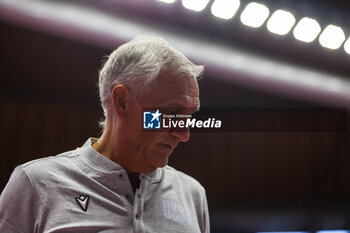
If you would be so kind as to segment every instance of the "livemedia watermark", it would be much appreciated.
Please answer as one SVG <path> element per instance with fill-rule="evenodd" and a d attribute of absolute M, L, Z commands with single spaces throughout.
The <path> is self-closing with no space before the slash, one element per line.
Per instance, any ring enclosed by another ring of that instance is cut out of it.
<path fill-rule="evenodd" d="M 142 116 L 142 130 L 146 132 L 154 132 L 162 130 L 189 130 L 192 132 L 346 132 L 348 128 L 348 113 L 346 108 L 307 107 L 250 107 L 228 108 L 202 108 L 192 114 L 190 109 L 182 109 L 176 108 L 172 109 L 160 108 L 151 108 L 143 109 Z"/>

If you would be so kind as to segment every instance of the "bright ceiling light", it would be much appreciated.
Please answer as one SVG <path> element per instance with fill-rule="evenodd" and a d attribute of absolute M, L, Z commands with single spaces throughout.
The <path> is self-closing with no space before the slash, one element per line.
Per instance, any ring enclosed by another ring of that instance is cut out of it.
<path fill-rule="evenodd" d="M 168 3 L 173 3 L 177 0 L 159 0 L 157 1 Z"/>
<path fill-rule="evenodd" d="M 210 0 L 182 0 L 182 5 L 186 8 L 190 10 L 196 11 L 198 12 L 203 10 L 207 5 L 209 1 Z"/>
<path fill-rule="evenodd" d="M 264 5 L 254 2 L 248 4 L 242 13 L 240 17 L 241 21 L 244 25 L 256 28 L 260 27 L 265 21 L 267 18 L 269 14 L 269 9 Z"/>
<path fill-rule="evenodd" d="M 324 47 L 331 49 L 337 49 L 341 46 L 345 39 L 345 35 L 342 29 L 338 26 L 332 25 L 328 25 L 321 34 L 319 40 L 320 44 Z"/>
<path fill-rule="evenodd" d="M 350 36 L 349 38 L 344 45 L 344 48 L 347 54 L 348 53 L 350 56 Z"/>
<path fill-rule="evenodd" d="M 270 32 L 280 35 L 284 35 L 287 34 L 295 23 L 295 17 L 289 12 L 282 10 L 276 10 L 270 18 L 267 23 L 267 27 Z"/>
<path fill-rule="evenodd" d="M 238 9 L 240 5 L 240 1 L 238 0 L 216 0 L 213 4 L 211 8 L 211 11 L 214 16 L 225 19 L 229 19 L 233 17 Z"/>
<path fill-rule="evenodd" d="M 306 17 L 305 17 L 301 19 L 296 26 L 293 32 L 294 37 L 299 40 L 305 42 L 310 42 L 314 41 L 316 37 L 317 37 L 321 30 L 321 28 L 319 24 L 316 20 Z"/>

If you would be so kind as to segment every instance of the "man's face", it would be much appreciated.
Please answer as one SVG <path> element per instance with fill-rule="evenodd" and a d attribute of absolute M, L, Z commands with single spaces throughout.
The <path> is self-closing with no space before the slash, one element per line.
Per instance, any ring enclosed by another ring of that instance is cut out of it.
<path fill-rule="evenodd" d="M 145 169 L 151 171 L 158 167 L 164 167 L 168 162 L 168 158 L 179 142 L 185 142 L 189 140 L 190 134 L 188 129 L 177 130 L 175 129 L 164 130 L 164 129 L 154 132 L 142 131 L 142 114 L 143 108 L 153 107 L 161 111 L 171 109 L 172 113 L 188 114 L 189 115 L 198 110 L 200 102 L 199 101 L 199 91 L 197 82 L 194 77 L 182 76 L 175 77 L 169 72 L 162 72 L 152 85 L 150 93 L 142 98 L 139 103 L 134 105 L 133 111 L 128 120 L 129 130 L 126 136 L 129 141 L 127 144 L 131 145 L 133 152 L 138 158 L 138 162 L 142 163 Z"/>

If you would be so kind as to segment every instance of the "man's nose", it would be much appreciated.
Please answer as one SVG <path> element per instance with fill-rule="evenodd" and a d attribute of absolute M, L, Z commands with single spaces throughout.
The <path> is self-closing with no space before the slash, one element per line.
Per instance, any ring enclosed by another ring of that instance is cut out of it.
<path fill-rule="evenodd" d="M 189 140 L 190 136 L 190 129 L 188 128 L 181 129 L 177 128 L 175 128 L 170 131 L 171 135 L 175 136 L 180 142 L 187 142 Z"/>

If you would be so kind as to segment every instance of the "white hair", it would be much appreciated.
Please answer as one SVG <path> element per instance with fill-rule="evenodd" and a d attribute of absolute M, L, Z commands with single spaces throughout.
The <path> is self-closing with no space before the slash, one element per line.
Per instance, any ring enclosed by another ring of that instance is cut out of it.
<path fill-rule="evenodd" d="M 104 113 L 104 119 L 100 122 L 100 126 L 104 128 L 106 122 L 108 103 L 112 90 L 115 85 L 123 85 L 129 89 L 133 96 L 135 101 L 138 101 L 148 91 L 151 84 L 162 70 L 170 68 L 175 77 L 180 74 L 194 77 L 198 80 L 201 76 L 203 72 L 203 66 L 199 66 L 194 64 L 190 61 L 180 52 L 172 47 L 163 39 L 159 37 L 141 35 L 136 37 L 128 43 L 124 44 L 110 54 L 110 55 L 100 71 L 99 76 L 99 91 L 101 103 Z"/>

